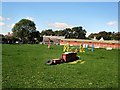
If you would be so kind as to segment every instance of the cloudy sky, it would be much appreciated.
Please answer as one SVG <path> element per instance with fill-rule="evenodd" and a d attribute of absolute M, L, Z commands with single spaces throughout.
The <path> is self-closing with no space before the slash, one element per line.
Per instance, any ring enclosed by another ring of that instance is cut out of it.
<path fill-rule="evenodd" d="M 106 31 L 117 32 L 118 30 L 118 2 L 2 2 L 2 14 L 0 17 L 0 27 L 2 27 L 2 31 L 0 33 L 5 34 L 8 32 L 11 32 L 11 30 L 15 23 L 24 18 L 29 19 L 34 21 L 36 25 L 38 31 L 41 31 L 45 29 L 50 29 L 57 30 L 74 27 L 77 26 L 82 26 L 87 31 L 87 35 L 90 35 L 88 34 L 97 32 L 96 33 L 100 31 Z"/>

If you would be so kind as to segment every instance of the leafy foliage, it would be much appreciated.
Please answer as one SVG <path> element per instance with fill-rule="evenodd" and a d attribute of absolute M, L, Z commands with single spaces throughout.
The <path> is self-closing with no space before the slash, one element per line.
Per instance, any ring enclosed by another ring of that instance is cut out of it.
<path fill-rule="evenodd" d="M 94 38 L 94 35 L 98 40 L 102 37 L 106 40 L 120 40 L 120 32 L 115 32 L 117 33 L 113 32 L 110 32 L 102 31 L 98 33 L 92 33 L 87 37 L 90 38 Z"/>
<path fill-rule="evenodd" d="M 58 30 L 54 31 L 51 29 L 44 30 L 40 33 L 39 31 L 36 31 L 35 23 L 32 21 L 27 19 L 23 19 L 21 20 L 17 23 L 16 23 L 12 29 L 14 37 L 17 38 L 19 38 L 22 42 L 26 43 L 31 42 L 29 43 L 34 43 L 36 41 L 35 39 L 37 39 L 37 42 L 38 41 L 42 41 L 42 37 L 41 39 L 40 34 L 41 36 L 45 35 L 49 36 L 53 35 L 51 36 L 65 36 L 65 38 L 66 38 L 70 39 L 68 38 L 81 39 L 89 39 L 94 38 L 95 35 L 98 40 L 102 37 L 106 40 L 120 40 L 120 32 L 110 32 L 102 31 L 98 33 L 91 33 L 87 38 L 86 35 L 87 31 L 85 29 L 84 30 L 82 26 L 70 28 L 67 28 L 63 30 Z"/>
<path fill-rule="evenodd" d="M 32 21 L 27 19 L 23 19 L 21 20 L 17 23 L 16 23 L 12 29 L 13 35 L 18 38 L 22 40 L 24 43 L 27 39 L 28 41 L 28 36 L 29 38 L 31 33 L 36 31 L 35 23 Z"/>
<path fill-rule="evenodd" d="M 65 38 L 72 38 L 81 39 L 85 39 L 86 38 L 85 34 L 86 36 L 86 31 L 84 28 L 83 30 L 81 26 L 79 27 L 74 27 L 71 29 L 72 28 L 67 28 L 63 30 L 59 30 L 58 32 L 58 30 L 54 31 L 52 29 L 44 30 L 41 32 L 41 35 L 52 35 L 55 36 L 53 35 L 58 36 L 65 36 Z"/>
<path fill-rule="evenodd" d="M 43 30 L 41 33 L 41 35 L 48 35 L 46 36 L 54 35 L 54 31 L 53 33 L 52 29 L 47 29 L 49 30 Z"/>

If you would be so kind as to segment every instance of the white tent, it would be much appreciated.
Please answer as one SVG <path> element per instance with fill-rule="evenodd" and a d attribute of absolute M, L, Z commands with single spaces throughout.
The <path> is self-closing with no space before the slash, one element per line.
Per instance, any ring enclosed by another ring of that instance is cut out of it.
<path fill-rule="evenodd" d="M 101 37 L 100 41 L 104 41 L 103 37 Z"/>
<path fill-rule="evenodd" d="M 95 35 L 93 39 L 93 40 L 97 40 Z"/>

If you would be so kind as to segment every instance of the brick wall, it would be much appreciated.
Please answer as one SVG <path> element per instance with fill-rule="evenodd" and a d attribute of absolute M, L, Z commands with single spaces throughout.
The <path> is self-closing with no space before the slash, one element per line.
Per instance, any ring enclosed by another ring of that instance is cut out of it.
<path fill-rule="evenodd" d="M 95 47 L 105 48 L 109 47 L 114 48 L 120 48 L 120 43 L 119 42 L 117 43 L 113 43 L 112 41 L 110 42 L 98 41 L 94 42 L 96 41 L 86 40 L 88 41 L 82 40 L 84 41 L 80 40 L 81 41 L 68 40 L 63 39 L 61 40 L 60 41 L 60 45 L 63 45 L 67 43 L 67 42 L 72 46 L 79 46 L 81 44 L 89 44 L 90 48 L 91 47 L 93 43 Z"/>

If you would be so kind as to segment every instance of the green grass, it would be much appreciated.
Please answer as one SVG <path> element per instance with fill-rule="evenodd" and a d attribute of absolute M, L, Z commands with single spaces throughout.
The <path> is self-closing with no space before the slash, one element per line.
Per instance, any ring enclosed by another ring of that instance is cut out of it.
<path fill-rule="evenodd" d="M 108 51 L 104 49 L 95 49 L 95 52 L 91 52 L 91 51 L 83 53 L 78 53 L 78 56 L 80 56 L 82 60 L 87 61 L 83 64 L 78 63 L 76 64 L 72 64 L 66 63 L 55 65 L 45 65 L 46 60 L 61 57 L 63 47 L 62 46 L 58 46 L 52 45 L 52 49 L 48 49 L 46 45 L 27 45 L 29 44 L 23 45 L 4 45 L 6 44 L 2 45 L 2 87 L 5 88 L 117 88 L 118 86 L 118 51 L 119 50 L 115 49 L 111 51 Z"/>

